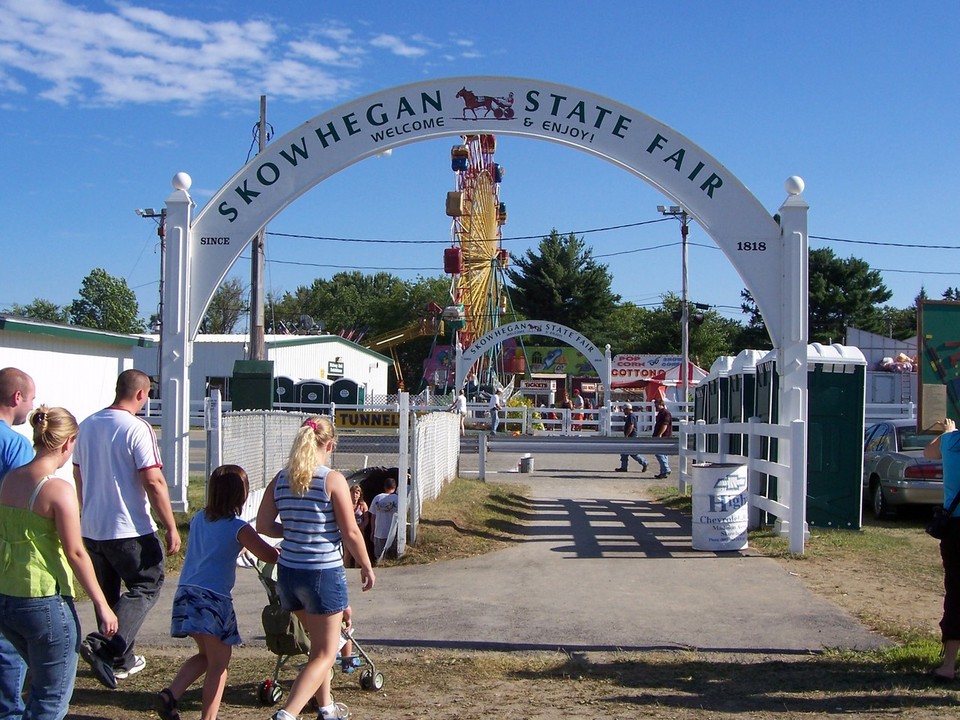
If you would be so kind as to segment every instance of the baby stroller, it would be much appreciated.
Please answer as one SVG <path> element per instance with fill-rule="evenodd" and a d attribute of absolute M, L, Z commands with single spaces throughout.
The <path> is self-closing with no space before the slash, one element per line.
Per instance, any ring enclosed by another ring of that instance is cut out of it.
<path fill-rule="evenodd" d="M 274 705 L 280 701 L 283 691 L 279 683 L 279 674 L 290 659 L 299 655 L 307 655 L 310 650 L 309 636 L 296 616 L 281 607 L 276 582 L 276 565 L 257 561 L 256 566 L 259 578 L 267 593 L 268 603 L 262 610 L 262 622 L 267 648 L 278 657 L 272 676 L 259 683 L 258 698 L 262 705 Z M 331 672 L 331 682 L 334 678 L 336 668 L 341 666 L 341 660 L 350 660 L 343 666 L 346 673 L 358 672 L 359 685 L 363 690 L 378 691 L 384 687 L 384 677 L 357 640 L 343 628 L 341 632 L 340 647 L 348 640 L 352 641 L 353 656 L 341 659 L 339 652 Z"/>

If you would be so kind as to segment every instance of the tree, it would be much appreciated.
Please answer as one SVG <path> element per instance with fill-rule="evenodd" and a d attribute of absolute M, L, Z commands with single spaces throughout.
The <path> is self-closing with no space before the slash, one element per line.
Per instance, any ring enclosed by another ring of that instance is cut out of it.
<path fill-rule="evenodd" d="M 880 307 L 893 295 L 884 284 L 880 272 L 871 269 L 864 260 L 853 257 L 842 259 L 836 257 L 832 250 L 825 248 L 811 251 L 809 261 L 809 338 L 811 342 L 842 342 L 847 326 L 881 334 L 886 329 Z"/>
<path fill-rule="evenodd" d="M 240 316 L 249 311 L 248 296 L 239 278 L 230 278 L 222 283 L 215 292 L 204 317 L 200 325 L 199 332 L 209 334 L 229 334 L 233 332 Z"/>
<path fill-rule="evenodd" d="M 434 302 L 442 307 L 449 302 L 449 279 L 444 277 L 419 278 L 411 284 L 385 272 L 367 275 L 355 271 L 338 273 L 328 279 L 316 279 L 309 287 L 301 286 L 292 293 L 287 293 L 273 306 L 272 321 L 276 328 L 282 323 L 287 327 L 297 326 L 305 315 L 317 322 L 322 322 L 328 332 L 342 335 L 362 344 L 364 338 L 407 327 L 423 316 L 427 303 Z M 434 337 L 415 338 L 396 348 L 403 376 L 411 389 L 419 382 L 423 373 L 423 361 L 429 352 Z"/>
<path fill-rule="evenodd" d="M 134 333 L 143 332 L 145 326 L 138 316 L 139 310 L 136 296 L 123 278 L 114 278 L 101 268 L 95 268 L 82 282 L 79 298 L 72 302 L 69 312 L 71 322 L 76 325 L 121 333 Z"/>
<path fill-rule="evenodd" d="M 722 317 L 717 311 L 710 309 L 702 310 L 691 305 L 689 309 L 689 359 L 702 367 L 708 368 L 718 356 L 737 355 L 741 348 L 737 344 L 743 327 L 735 321 Z M 682 299 L 674 293 L 666 293 L 662 298 L 662 305 L 651 312 L 647 319 L 647 336 L 640 352 L 682 354 L 682 325 L 681 321 Z"/>
<path fill-rule="evenodd" d="M 507 275 L 513 286 L 511 297 L 518 312 L 528 318 L 556 322 L 570 327 L 589 337 L 600 334 L 621 297 L 611 292 L 612 277 L 605 265 L 598 264 L 592 257 L 592 250 L 585 247 L 583 241 L 572 234 L 563 238 L 554 228 L 549 235 L 541 240 L 537 251 L 529 250 L 515 261 L 515 268 L 508 269 Z"/>
<path fill-rule="evenodd" d="M 837 258 L 832 250 L 826 248 L 809 251 L 808 333 L 810 342 L 842 342 L 847 327 L 853 327 L 870 332 L 883 333 L 888 328 L 880 306 L 893 296 L 883 282 L 879 271 L 872 270 L 864 260 L 852 257 L 845 259 Z M 756 334 L 760 326 L 760 315 L 750 293 L 744 290 L 741 294 L 744 299 L 742 306 L 744 313 L 750 315 L 747 330 Z"/>
<path fill-rule="evenodd" d="M 740 333 L 736 344 L 742 348 L 762 350 L 763 349 L 772 349 L 773 345 L 766 327 L 751 293 L 744 288 L 740 294 L 742 299 L 741 308 L 742 312 L 748 316 L 747 324 L 741 327 Z"/>
<path fill-rule="evenodd" d="M 26 318 L 47 322 L 56 323 L 66 323 L 68 320 L 68 314 L 67 309 L 49 301 L 41 298 L 35 298 L 32 302 L 23 306 L 16 304 L 11 305 L 9 311 L 11 314 Z"/>

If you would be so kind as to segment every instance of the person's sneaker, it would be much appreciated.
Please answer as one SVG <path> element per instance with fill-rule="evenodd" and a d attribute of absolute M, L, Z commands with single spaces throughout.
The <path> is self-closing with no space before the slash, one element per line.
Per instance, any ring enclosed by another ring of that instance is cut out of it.
<path fill-rule="evenodd" d="M 345 704 L 337 702 L 335 702 L 332 712 L 324 713 L 322 708 L 318 713 L 317 720 L 345 720 L 351 716 L 349 710 Z"/>
<path fill-rule="evenodd" d="M 124 679 L 143 670 L 146 665 L 145 657 L 140 655 L 134 655 L 134 663 L 130 668 L 124 669 L 118 669 L 114 670 L 114 675 L 116 679 Z"/>
<path fill-rule="evenodd" d="M 654 476 L 655 479 L 664 479 L 666 478 L 671 474 L 668 472 L 664 473 L 661 473 Z"/>
<path fill-rule="evenodd" d="M 87 639 L 84 639 L 80 645 L 80 654 L 83 658 L 90 666 L 94 675 L 101 684 L 110 689 L 115 689 L 117 686 L 116 677 L 112 667 L 109 663 L 95 652 Z"/>
<path fill-rule="evenodd" d="M 642 462 L 641 465 L 641 472 L 644 472 L 644 474 L 647 470 L 648 465 L 646 462 Z"/>
<path fill-rule="evenodd" d="M 621 472 L 627 472 L 627 468 L 622 467 L 618 467 L 614 469 L 616 470 L 614 471 Z"/>
<path fill-rule="evenodd" d="M 359 657 L 355 656 L 348 656 L 341 659 L 341 668 L 343 673 L 352 674 L 355 670 L 357 668 L 361 666 L 361 661 Z"/>

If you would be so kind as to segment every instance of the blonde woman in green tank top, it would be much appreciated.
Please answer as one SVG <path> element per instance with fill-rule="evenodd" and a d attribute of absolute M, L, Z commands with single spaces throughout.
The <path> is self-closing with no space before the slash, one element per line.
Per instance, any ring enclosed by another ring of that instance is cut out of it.
<path fill-rule="evenodd" d="M 42 406 L 30 417 L 36 453 L 34 460 L 8 473 L 0 487 L 0 629 L 28 664 L 31 678 L 25 716 L 45 720 L 60 720 L 66 715 L 75 680 L 80 632 L 73 600 L 75 575 L 91 599 L 103 624 L 100 630 L 107 636 L 117 632 L 117 620 L 97 582 L 92 564 L 81 539 L 78 497 L 71 483 L 55 475 L 71 456 L 77 435 L 77 422 L 67 410 Z"/>

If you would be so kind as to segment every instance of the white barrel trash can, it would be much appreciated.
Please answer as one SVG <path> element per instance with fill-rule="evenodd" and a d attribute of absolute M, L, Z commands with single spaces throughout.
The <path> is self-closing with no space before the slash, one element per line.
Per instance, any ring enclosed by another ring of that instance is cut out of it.
<path fill-rule="evenodd" d="M 524 473 L 532 473 L 534 470 L 534 458 L 529 452 L 520 458 L 519 465 L 519 472 Z"/>
<path fill-rule="evenodd" d="M 748 543 L 749 495 L 747 465 L 702 463 L 691 465 L 692 485 L 692 546 L 694 550 L 711 551 L 734 551 L 746 548 Z"/>

